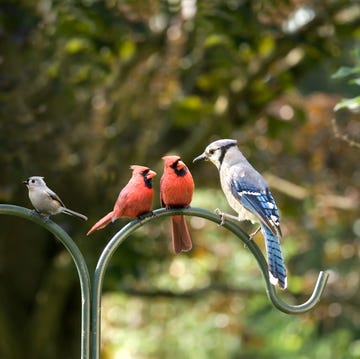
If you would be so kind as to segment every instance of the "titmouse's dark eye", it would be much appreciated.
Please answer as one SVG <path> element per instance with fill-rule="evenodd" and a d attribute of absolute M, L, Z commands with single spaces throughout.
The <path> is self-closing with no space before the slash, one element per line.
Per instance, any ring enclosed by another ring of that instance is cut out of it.
<path fill-rule="evenodd" d="M 36 182 L 33 178 L 31 181 L 31 183 L 35 183 Z"/>

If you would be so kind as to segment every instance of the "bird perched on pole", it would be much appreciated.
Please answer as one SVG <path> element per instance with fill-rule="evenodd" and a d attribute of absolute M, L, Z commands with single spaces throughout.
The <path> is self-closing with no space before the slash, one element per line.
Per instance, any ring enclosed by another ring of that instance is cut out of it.
<path fill-rule="evenodd" d="M 188 168 L 179 156 L 165 156 L 162 158 L 164 161 L 164 171 L 160 183 L 160 200 L 162 205 L 168 209 L 171 208 L 177 208 L 188 207 L 191 202 L 194 189 L 194 184 L 192 176 Z M 172 223 L 172 241 L 173 249 L 176 254 L 191 250 L 192 246 L 192 242 L 184 215 L 177 215 L 171 217 Z"/>
<path fill-rule="evenodd" d="M 130 168 L 132 169 L 132 176 L 128 183 L 121 191 L 115 203 L 113 210 L 93 225 L 91 229 L 86 234 L 89 235 L 95 231 L 106 227 L 109 223 L 114 221 L 121 217 L 125 217 L 134 218 L 139 217 L 151 211 L 153 200 L 154 191 L 152 185 L 152 178 L 156 177 L 156 172 L 152 171 L 148 167 L 136 165 L 132 165 Z"/>
<path fill-rule="evenodd" d="M 57 194 L 47 187 L 43 177 L 39 176 L 33 176 L 22 182 L 27 185 L 29 198 L 36 211 L 40 214 L 46 217 L 57 214 L 62 213 L 80 218 L 84 220 L 88 219 L 87 217 L 66 207 Z"/>
<path fill-rule="evenodd" d="M 203 153 L 194 159 L 193 162 L 200 160 L 209 160 L 218 168 L 220 177 L 221 186 L 224 193 L 230 206 L 238 213 L 238 217 L 232 216 L 221 212 L 222 220 L 227 217 L 239 220 L 249 220 L 253 222 L 260 222 L 260 227 L 249 237 L 251 238 L 261 229 L 265 239 L 268 258 L 269 275 L 270 281 L 273 285 L 277 285 L 284 290 L 287 286 L 287 281 L 286 270 L 280 246 L 280 239 L 282 236 L 278 211 L 277 206 L 265 180 L 252 166 L 243 155 L 237 146 L 237 141 L 232 139 L 221 139 L 208 145 Z"/>

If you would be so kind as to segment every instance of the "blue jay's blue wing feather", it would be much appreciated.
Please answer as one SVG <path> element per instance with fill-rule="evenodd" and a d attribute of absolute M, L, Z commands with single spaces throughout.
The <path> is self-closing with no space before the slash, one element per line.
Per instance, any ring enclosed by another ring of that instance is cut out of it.
<path fill-rule="evenodd" d="M 239 177 L 237 181 L 233 179 L 230 184 L 232 193 L 242 206 L 243 206 L 260 220 L 261 229 L 265 239 L 267 253 L 268 259 L 269 275 L 271 283 L 278 286 L 284 290 L 287 286 L 286 269 L 282 255 L 279 238 L 282 237 L 279 220 L 279 215 L 277 207 L 273 197 L 268 187 L 259 181 L 251 183 L 244 178 Z M 255 185 L 263 184 L 257 188 Z"/>
<path fill-rule="evenodd" d="M 274 199 L 270 191 L 267 187 L 261 189 L 257 188 L 253 185 L 250 185 L 249 182 L 241 178 L 241 180 L 232 180 L 230 185 L 233 194 L 245 208 L 259 219 L 261 223 L 267 226 L 274 235 L 282 236 L 279 221 L 279 213 Z"/>
<path fill-rule="evenodd" d="M 279 237 L 275 235 L 270 231 L 268 227 L 262 224 L 261 227 L 265 240 L 266 244 L 266 248 L 268 257 L 268 262 L 270 281 L 274 285 L 278 284 L 280 288 L 284 289 L 287 287 L 287 283 L 286 270 L 281 250 L 279 241 Z"/>

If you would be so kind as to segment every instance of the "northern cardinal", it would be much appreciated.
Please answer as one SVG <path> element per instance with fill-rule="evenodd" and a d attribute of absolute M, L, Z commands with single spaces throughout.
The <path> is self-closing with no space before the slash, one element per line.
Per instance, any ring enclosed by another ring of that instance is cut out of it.
<path fill-rule="evenodd" d="M 167 208 L 171 208 L 188 207 L 191 202 L 194 189 L 194 184 L 192 176 L 188 168 L 179 156 L 166 156 L 162 158 L 164 161 L 164 171 L 160 183 L 160 198 L 161 204 Z M 191 238 L 186 224 L 185 217 L 181 215 L 172 216 L 172 239 L 173 249 L 176 254 L 191 250 L 192 246 Z"/>
<path fill-rule="evenodd" d="M 121 191 L 115 203 L 113 210 L 93 225 L 93 227 L 86 233 L 89 235 L 95 231 L 104 228 L 110 223 L 121 217 L 135 218 L 151 211 L 154 191 L 152 185 L 152 178 L 156 176 L 156 172 L 152 171 L 147 167 L 137 165 L 133 165 L 129 168 L 133 169 L 132 176 L 128 183 Z"/>

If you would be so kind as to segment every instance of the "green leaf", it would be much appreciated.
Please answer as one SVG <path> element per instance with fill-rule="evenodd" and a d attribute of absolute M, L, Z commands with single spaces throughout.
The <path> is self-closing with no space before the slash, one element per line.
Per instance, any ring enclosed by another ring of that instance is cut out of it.
<path fill-rule="evenodd" d="M 353 84 L 358 85 L 360 86 L 360 76 L 359 78 L 351 79 L 353 80 L 349 81 L 349 84 Z"/>
<path fill-rule="evenodd" d="M 198 121 L 201 116 L 208 114 L 211 109 L 211 106 L 203 101 L 201 97 L 193 95 L 191 95 L 182 99 L 175 104 L 173 108 L 173 116 L 175 120 L 175 124 L 178 126 L 186 126 L 194 123 Z"/>
<path fill-rule="evenodd" d="M 352 111 L 356 112 L 360 110 L 360 96 L 357 97 L 349 99 L 344 99 L 339 102 L 334 108 L 335 112 L 336 111 L 340 109 L 346 108 Z"/>
<path fill-rule="evenodd" d="M 65 51 L 70 54 L 75 54 L 80 52 L 88 48 L 89 47 L 89 43 L 87 39 L 83 38 L 72 38 L 66 43 L 65 47 Z"/>
<path fill-rule="evenodd" d="M 131 59 L 135 53 L 136 51 L 136 43 L 130 40 L 125 40 L 121 45 L 119 49 L 119 54 L 122 60 L 127 61 Z"/>
<path fill-rule="evenodd" d="M 210 47 L 227 44 L 228 40 L 225 36 L 215 34 L 211 34 L 213 35 L 208 36 L 205 41 L 205 47 Z"/>
<path fill-rule="evenodd" d="M 360 67 L 351 67 L 343 66 L 345 67 L 341 67 L 336 73 L 332 75 L 332 78 L 336 79 L 337 78 L 343 78 L 348 76 L 352 74 L 360 73 Z"/>

